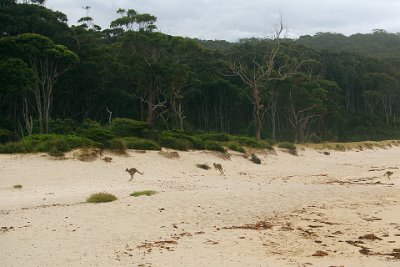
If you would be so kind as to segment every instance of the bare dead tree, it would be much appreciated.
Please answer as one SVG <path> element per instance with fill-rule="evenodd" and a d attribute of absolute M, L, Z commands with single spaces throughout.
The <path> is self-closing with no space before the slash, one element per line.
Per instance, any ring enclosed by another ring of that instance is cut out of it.
<path fill-rule="evenodd" d="M 108 108 L 106 105 L 106 110 L 109 114 L 109 124 L 111 124 L 112 120 L 112 113 Z"/>
<path fill-rule="evenodd" d="M 303 142 L 307 140 L 309 127 L 310 123 L 313 118 L 319 117 L 319 115 L 317 114 L 309 114 L 308 112 L 313 110 L 314 109 L 319 105 L 315 104 L 314 104 L 308 107 L 304 108 L 300 110 L 296 110 L 292 96 L 292 91 L 290 91 L 289 94 L 289 101 L 290 105 L 289 110 L 289 114 L 288 118 L 290 123 L 293 127 L 295 130 L 295 143 L 299 142 L 297 141 Z"/>
<path fill-rule="evenodd" d="M 233 75 L 239 77 L 244 84 L 250 89 L 250 99 L 253 105 L 253 114 L 255 125 L 255 135 L 257 139 L 260 139 L 264 116 L 267 110 L 270 110 L 271 121 L 272 125 L 272 138 L 275 139 L 276 133 L 276 118 L 278 98 L 278 94 L 276 88 L 273 87 L 272 82 L 275 81 L 283 81 L 291 77 L 298 72 L 298 70 L 302 64 L 306 62 L 306 60 L 299 62 L 293 62 L 288 59 L 277 62 L 277 58 L 281 48 L 282 36 L 285 32 L 285 27 L 281 16 L 278 24 L 276 25 L 272 39 L 272 47 L 264 51 L 264 55 L 262 61 L 257 61 L 255 57 L 252 59 L 251 64 L 244 64 L 237 58 L 228 60 L 227 65 Z M 265 99 L 269 99 L 268 103 L 264 103 Z M 269 93 L 267 98 L 268 91 Z"/>

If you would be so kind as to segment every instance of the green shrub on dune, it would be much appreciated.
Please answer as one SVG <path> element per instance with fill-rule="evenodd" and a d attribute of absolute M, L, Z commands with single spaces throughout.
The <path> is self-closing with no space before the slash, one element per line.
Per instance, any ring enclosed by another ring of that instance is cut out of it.
<path fill-rule="evenodd" d="M 213 141 L 205 141 L 205 149 L 208 150 L 222 152 L 226 152 L 225 148 L 218 143 Z"/>
<path fill-rule="evenodd" d="M 283 143 L 279 143 L 278 146 L 280 148 L 291 150 L 296 150 L 296 146 L 292 143 L 288 142 L 281 142 Z"/>
<path fill-rule="evenodd" d="M 114 136 L 110 130 L 106 128 L 102 127 L 95 127 L 97 128 L 92 128 L 82 129 L 79 131 L 79 135 L 97 142 L 104 144 L 108 141 L 114 138 Z"/>
<path fill-rule="evenodd" d="M 20 141 L 6 144 L 0 145 L 0 153 L 23 153 L 42 152 L 46 152 L 53 156 L 62 156 L 64 153 L 76 148 L 85 147 L 97 146 L 97 143 L 89 139 L 73 135 L 41 134 L 43 135 L 31 135 L 26 137 Z"/>
<path fill-rule="evenodd" d="M 109 128 L 114 135 L 120 137 L 125 137 L 134 136 L 145 137 L 149 132 L 148 128 L 148 124 L 144 122 L 138 121 L 132 119 L 122 118 L 115 118 L 112 122 Z"/>
<path fill-rule="evenodd" d="M 213 141 L 217 141 L 224 142 L 230 141 L 230 136 L 224 133 L 202 133 L 204 134 L 199 134 L 195 136 L 203 140 Z"/>
<path fill-rule="evenodd" d="M 228 148 L 234 151 L 241 152 L 241 153 L 245 153 L 245 149 L 236 142 L 234 141 L 230 142 L 228 142 L 227 145 Z"/>
<path fill-rule="evenodd" d="M 127 149 L 131 149 L 148 150 L 161 150 L 161 149 L 160 145 L 153 141 L 152 140 L 142 139 L 134 137 L 126 137 L 121 139 L 125 142 L 126 146 Z"/>

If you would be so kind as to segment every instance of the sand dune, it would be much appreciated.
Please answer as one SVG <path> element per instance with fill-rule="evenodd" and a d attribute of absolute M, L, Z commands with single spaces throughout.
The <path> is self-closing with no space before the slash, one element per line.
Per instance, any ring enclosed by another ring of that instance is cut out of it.
<path fill-rule="evenodd" d="M 275 154 L 257 152 L 263 163 L 258 166 L 234 151 L 229 160 L 215 153 L 198 151 L 179 152 L 180 158 L 169 159 L 156 152 L 139 153 L 131 150 L 127 156 L 105 155 L 113 158 L 110 164 L 100 159 L 90 162 L 78 161 L 71 152 L 64 160 L 55 160 L 43 155 L 0 155 L 0 266 L 254 266 L 400 266 L 400 164 L 400 147 L 386 149 L 344 152 L 331 151 L 329 156 L 315 150 L 303 149 L 297 157 L 278 150 Z M 99 204 L 85 203 L 86 197 L 95 192 L 110 192 L 119 198 L 116 202 Z M 197 168 L 194 164 L 205 163 L 212 167 L 213 162 L 219 163 L 224 167 L 225 177 L 213 168 L 208 170 Z M 130 193 L 141 190 L 155 190 L 159 193 L 151 196 L 129 197 Z M 143 176 L 136 174 L 132 183 L 126 169 L 132 166 L 144 172 Z M 394 172 L 390 179 L 382 174 L 389 170 Z M 22 184 L 22 189 L 12 188 L 16 184 Z"/>

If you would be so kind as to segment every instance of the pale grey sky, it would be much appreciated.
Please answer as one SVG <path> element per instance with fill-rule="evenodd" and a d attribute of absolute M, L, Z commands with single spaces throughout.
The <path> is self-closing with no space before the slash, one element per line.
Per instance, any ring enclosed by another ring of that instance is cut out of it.
<path fill-rule="evenodd" d="M 223 39 L 231 41 L 235 41 L 241 38 L 252 37 L 268 37 L 273 31 L 274 25 L 278 20 L 281 12 L 285 23 L 289 30 L 289 37 L 295 38 L 301 35 L 312 34 L 319 32 L 336 32 L 348 35 L 355 33 L 368 33 L 377 28 L 386 30 L 390 32 L 400 32 L 400 0 L 245 0 L 114 0 L 46 0 L 46 7 L 63 12 L 68 16 L 69 24 L 76 24 L 78 19 L 86 15 L 86 11 L 81 7 L 90 6 L 89 16 L 94 19 L 94 23 L 100 25 L 103 29 L 108 28 L 111 21 L 118 17 L 116 13 L 117 8 L 134 9 L 140 13 L 149 13 L 158 17 L 156 25 L 165 34 L 193 37 L 204 39 Z"/>

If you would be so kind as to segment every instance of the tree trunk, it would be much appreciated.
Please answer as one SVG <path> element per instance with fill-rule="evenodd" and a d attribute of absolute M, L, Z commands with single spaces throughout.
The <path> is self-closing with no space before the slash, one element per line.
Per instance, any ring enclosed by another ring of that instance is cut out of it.
<path fill-rule="evenodd" d="M 154 100 L 154 93 L 155 92 L 151 91 L 148 96 L 147 101 L 147 117 L 146 121 L 150 128 L 154 127 L 153 126 L 153 120 L 154 112 L 153 108 Z"/>
<path fill-rule="evenodd" d="M 255 136 L 257 140 L 260 140 L 261 139 L 262 121 L 262 108 L 260 102 L 261 104 L 261 99 L 259 90 L 256 86 L 254 87 L 253 88 L 253 94 L 254 110 L 255 130 Z"/>

